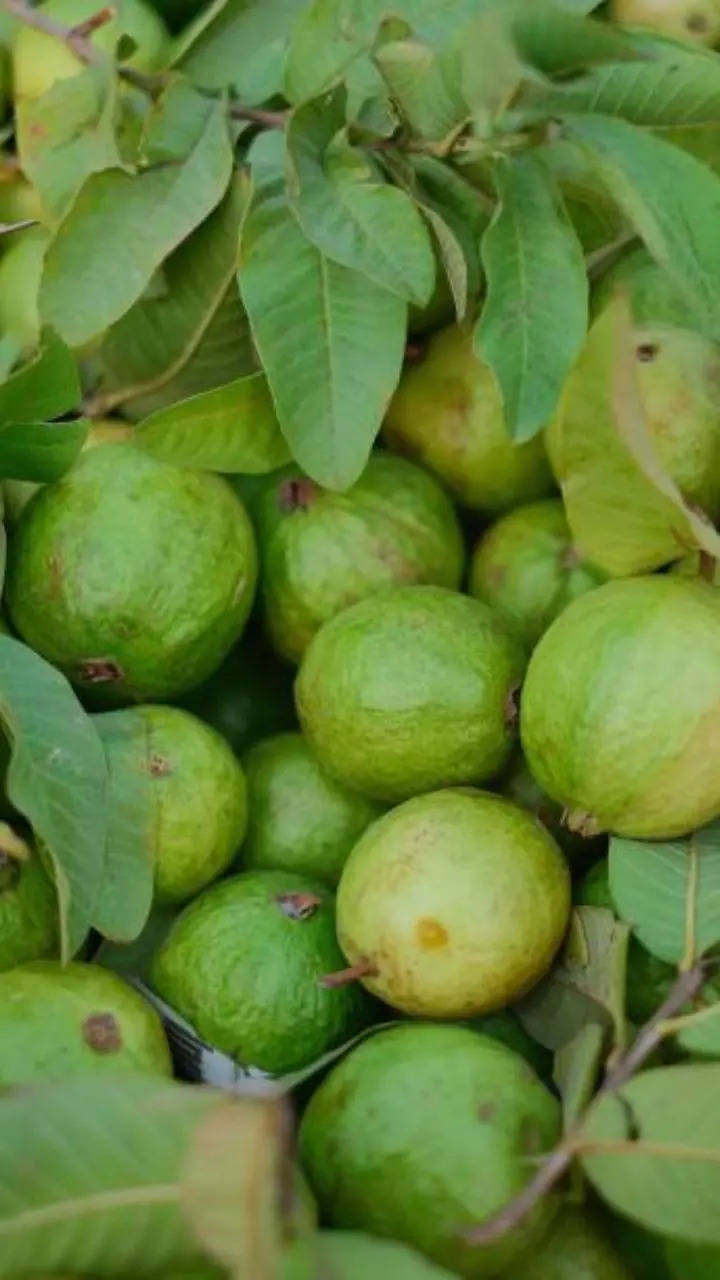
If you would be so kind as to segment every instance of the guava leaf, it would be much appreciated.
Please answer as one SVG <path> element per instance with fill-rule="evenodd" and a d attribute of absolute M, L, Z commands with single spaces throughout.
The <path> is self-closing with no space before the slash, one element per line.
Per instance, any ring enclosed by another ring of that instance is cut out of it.
<path fill-rule="evenodd" d="M 116 169 L 93 175 L 86 181 L 48 248 L 40 294 L 40 312 L 71 346 L 83 345 L 121 317 L 141 295 L 163 260 L 219 205 L 231 175 L 233 155 L 224 102 L 195 94 L 192 133 L 186 132 L 186 155 L 183 162 L 159 163 L 132 176 Z M 187 90 L 170 86 L 164 97 L 166 112 L 172 112 L 176 94 L 181 95 L 182 116 L 187 125 Z"/>
<path fill-rule="evenodd" d="M 720 241 L 714 231 L 720 212 L 720 178 L 688 153 L 620 119 L 598 114 L 569 114 L 562 117 L 569 135 L 583 143 L 590 151 L 610 192 L 649 250 L 674 279 L 680 289 L 697 308 L 699 320 L 708 336 L 720 338 Z"/>
<path fill-rule="evenodd" d="M 556 85 L 547 90 L 531 86 L 525 90 L 516 108 L 522 116 L 526 104 L 534 117 L 547 117 L 559 112 L 589 112 L 618 117 L 635 125 L 689 127 L 720 122 L 720 62 L 684 56 L 678 59 L 616 63 L 597 67 L 565 86 Z"/>
<path fill-rule="evenodd" d="M 156 795 L 152 780 L 152 761 L 147 721 L 134 709 L 94 715 L 92 721 L 105 750 L 109 782 L 107 809 L 107 837 L 105 870 L 98 903 L 93 918 L 94 927 L 105 937 L 120 942 L 130 942 L 140 934 L 147 920 L 152 904 L 155 862 L 160 831 Z"/>
<path fill-rule="evenodd" d="M 80 402 L 82 395 L 76 359 L 59 337 L 50 330 L 45 330 L 41 346 L 36 356 L 28 363 L 19 368 L 0 384 L 0 423 L 54 418 L 75 408 Z"/>
<path fill-rule="evenodd" d="M 276 1256 L 283 1154 L 271 1119 L 282 1115 L 276 1102 L 237 1098 L 232 1101 L 216 1093 L 142 1075 L 124 1075 L 116 1079 L 106 1074 L 14 1091 L 0 1099 L 0 1278 L 30 1271 L 133 1274 L 158 1270 L 177 1271 L 200 1264 L 225 1230 L 232 1196 L 233 1231 L 248 1246 L 259 1278 Z M 235 1142 L 235 1159 L 227 1162 L 227 1144 L 217 1142 L 217 1116 L 222 1114 L 227 1140 Z M 201 1156 L 208 1157 L 205 1179 L 195 1176 Z M 233 1184 L 240 1163 L 245 1173 L 241 1185 Z M 195 1203 L 188 1204 L 191 1187 Z M 275 1218 L 267 1207 L 276 1205 Z"/>
<path fill-rule="evenodd" d="M 79 189 L 91 174 L 121 165 L 115 133 L 116 94 L 118 81 L 113 62 L 108 59 L 87 66 L 76 75 L 57 80 L 46 93 L 37 98 L 18 98 L 16 105 L 16 139 L 22 170 L 38 191 L 49 220 L 54 222 L 63 215 Z"/>
<path fill-rule="evenodd" d="M 444 140 L 467 116 L 468 108 L 461 91 L 459 50 L 453 48 L 437 51 L 417 40 L 389 41 L 381 46 L 375 55 L 375 61 L 401 112 L 414 134 L 423 139 Z"/>
<path fill-rule="evenodd" d="M 602 1061 L 606 1037 L 606 1029 L 598 1021 L 589 1021 L 577 1031 L 576 1035 L 566 1044 L 556 1051 L 553 1066 L 553 1076 L 562 1100 L 564 1123 L 566 1131 L 573 1127 L 590 1102 L 595 1089 Z"/>
<path fill-rule="evenodd" d="M 196 35 L 191 45 L 184 50 L 179 62 L 180 69 L 199 87 L 210 90 L 231 88 L 245 105 L 263 102 L 281 90 L 286 49 L 295 18 L 306 8 L 306 0 L 227 0 L 226 4 L 213 6 L 214 17 Z"/>
<path fill-rule="evenodd" d="M 381 180 L 361 151 L 336 138 L 343 125 L 342 92 L 301 105 L 292 114 L 286 132 L 290 207 L 306 237 L 331 261 L 349 267 L 408 301 L 424 305 L 433 291 L 435 264 L 430 239 L 422 218 L 407 194 Z"/>
<path fill-rule="evenodd" d="M 565 12 L 555 4 L 544 0 L 528 5 L 522 0 L 514 6 L 511 26 L 514 43 L 518 53 L 524 61 L 546 75 L 571 72 L 596 63 L 637 59 L 638 53 L 631 37 L 613 25 L 592 20 L 577 12 Z"/>
<path fill-rule="evenodd" d="M 583 1126 L 580 1153 L 583 1169 L 599 1194 L 612 1208 L 655 1232 L 720 1245 L 720 1220 L 716 1211 L 720 1196 L 720 1115 L 716 1103 L 720 1082 L 720 1064 L 706 1063 L 649 1069 L 624 1085 L 618 1093 L 604 1096 L 593 1106 Z"/>
<path fill-rule="evenodd" d="M 83 418 L 66 422 L 17 422 L 0 424 L 0 477 L 33 481 L 42 483 L 52 481 L 62 476 L 79 455 L 91 423 Z"/>
<path fill-rule="evenodd" d="M 563 385 L 583 346 L 587 327 L 587 276 L 581 247 L 550 174 L 534 156 L 525 153 L 495 164 L 494 178 L 499 200 L 498 209 L 483 239 L 482 257 L 487 283 L 487 297 L 475 333 L 475 348 L 493 370 L 502 391 L 507 429 L 516 441 L 528 440 L 547 424 L 555 409 Z"/>
<path fill-rule="evenodd" d="M 262 474 L 276 469 L 290 460 L 290 454 L 280 430 L 264 373 L 254 373 L 155 412 L 137 426 L 134 436 L 135 443 L 156 456 L 179 465 L 227 473 Z"/>
<path fill-rule="evenodd" d="M 25 816 L 50 857 L 59 898 L 62 954 L 66 960 L 79 949 L 94 919 L 104 874 L 107 824 L 106 813 L 108 778 L 103 748 L 95 729 L 64 677 L 24 644 L 0 634 L 0 720 L 11 745 L 11 760 L 7 775 L 7 794 L 13 805 Z"/>
<path fill-rule="evenodd" d="M 628 923 L 645 948 L 660 959 L 670 963 L 691 962 L 720 941 L 720 820 L 684 838 L 666 842 L 651 842 L 612 837 L 609 856 L 610 889 L 619 915 Z"/>
<path fill-rule="evenodd" d="M 720 1003 L 718 990 L 709 984 L 702 992 L 702 1002 L 696 1002 L 698 1006 L 687 1017 L 686 1024 L 677 1032 L 676 1041 L 690 1055 L 703 1057 L 720 1058 Z"/>
<path fill-rule="evenodd" d="M 606 1030 L 611 1030 L 615 1044 L 623 1044 L 625 1032 L 624 1008 L 627 949 L 630 931 L 627 925 L 617 920 L 611 911 L 601 908 L 580 906 L 573 911 L 567 941 L 559 960 L 546 978 L 514 1007 L 528 1033 L 547 1048 L 556 1051 L 568 1045 L 588 1023 L 596 1022 Z"/>
<path fill-rule="evenodd" d="M 286 202 L 280 181 L 263 188 L 244 225 L 239 283 L 257 349 L 268 381 L 281 427 L 295 459 L 304 470 L 325 487 L 342 489 L 354 483 L 365 465 L 388 402 L 400 376 L 405 340 L 407 307 L 404 301 L 354 270 L 331 261 L 304 237 Z"/>
<path fill-rule="evenodd" d="M 105 335 L 97 358 L 101 373 L 97 396 L 102 413 L 122 403 L 133 409 L 133 400 L 170 392 L 173 382 L 191 362 L 195 362 L 195 391 L 203 391 L 253 368 L 253 357 L 247 324 L 240 306 L 235 285 L 240 222 L 249 194 L 249 186 L 244 176 L 236 175 L 218 209 L 162 264 L 162 286 L 157 296 L 141 298 Z M 201 355 L 200 349 L 216 321 L 222 332 L 213 359 Z"/>
<path fill-rule="evenodd" d="M 449 166 L 434 157 L 410 154 L 409 158 L 410 166 L 416 180 L 415 198 L 426 217 L 430 206 L 449 227 L 456 241 L 461 246 L 467 270 L 467 286 L 469 297 L 474 300 L 481 288 L 480 244 L 493 212 L 492 200 Z M 446 253 L 441 250 L 441 257 L 451 284 L 450 267 Z"/>

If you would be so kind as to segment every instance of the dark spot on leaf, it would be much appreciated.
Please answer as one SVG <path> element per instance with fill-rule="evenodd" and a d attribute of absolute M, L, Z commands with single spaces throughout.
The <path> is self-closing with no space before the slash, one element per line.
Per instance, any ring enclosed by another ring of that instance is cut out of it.
<path fill-rule="evenodd" d="M 300 476 L 284 480 L 278 489 L 278 506 L 283 513 L 290 514 L 298 511 L 307 511 L 318 494 L 318 486 L 309 478 Z"/>
<path fill-rule="evenodd" d="M 484 1123 L 488 1123 L 493 1120 L 496 1110 L 495 1104 L 489 1103 L 484 1103 L 479 1106 L 477 1114 L 479 1120 Z"/>
<path fill-rule="evenodd" d="M 86 659 L 78 665 L 78 671 L 80 678 L 90 684 L 99 684 L 114 683 L 124 679 L 125 674 L 120 665 L 111 659 L 98 659 Z"/>
<path fill-rule="evenodd" d="M 106 1012 L 89 1015 L 84 1021 L 82 1030 L 85 1042 L 93 1051 L 103 1054 L 118 1052 L 122 1046 L 122 1037 L 119 1025 L 113 1013 Z"/>
<path fill-rule="evenodd" d="M 637 359 L 641 362 L 648 363 L 653 361 L 656 357 L 659 351 L 659 345 L 652 343 L 641 343 L 636 349 L 636 353 Z"/>
<path fill-rule="evenodd" d="M 164 757 L 154 753 L 150 758 L 149 763 L 149 772 L 154 777 L 164 777 L 168 776 L 173 772 L 169 761 Z"/>
<path fill-rule="evenodd" d="M 284 915 L 293 920 L 305 920 L 313 916 L 318 907 L 322 904 L 322 899 L 314 894 L 307 892 L 305 893 L 290 893 L 278 895 L 275 899 L 276 904 Z"/>

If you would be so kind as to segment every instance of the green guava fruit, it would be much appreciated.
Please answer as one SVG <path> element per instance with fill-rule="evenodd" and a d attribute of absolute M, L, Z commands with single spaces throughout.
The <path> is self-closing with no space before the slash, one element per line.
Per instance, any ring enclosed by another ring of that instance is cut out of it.
<path fill-rule="evenodd" d="M 9 543 L 7 597 L 11 621 L 26 642 L 65 672 L 79 688 L 95 691 L 106 702 L 165 698 L 198 684 L 216 668 L 241 633 L 251 606 L 256 574 L 256 552 L 250 522 L 239 500 L 220 477 L 175 467 L 155 459 L 129 444 L 104 444 L 86 451 L 60 480 L 44 487 L 27 507 Z"/>
<path fill-rule="evenodd" d="M 361 1029 L 368 1015 L 369 1003 L 357 986 L 334 990 L 322 988 L 318 979 L 344 964 L 335 935 L 334 900 L 332 893 L 317 881 L 286 871 L 252 871 L 224 880 L 204 892 L 178 917 L 155 956 L 150 979 L 156 992 L 190 1022 L 204 1039 L 242 1063 L 279 1075 L 302 1068 Z"/>
<path fill-rule="evenodd" d="M 325 1230 L 319 1233 L 317 1240 L 317 1250 L 322 1280 L 370 1280 L 374 1276 L 392 1276 L 394 1280 L 451 1280 L 452 1273 L 438 1267 L 427 1259 L 397 1241 L 380 1239 L 358 1232 Z"/>
<path fill-rule="evenodd" d="M 84 66 L 67 43 L 28 26 L 21 26 L 13 40 L 13 77 L 15 98 L 39 98 L 59 80 L 75 76 Z M 122 0 L 114 6 L 118 17 L 100 26 L 90 37 L 97 47 L 112 54 L 121 35 L 129 35 L 136 47 L 126 64 L 142 70 L 153 70 L 161 66 L 169 41 L 168 32 L 158 13 L 142 0 Z M 40 7 L 46 16 L 67 27 L 73 27 L 94 16 L 98 11 L 96 0 L 47 0 Z"/>
<path fill-rule="evenodd" d="M 39 854 L 28 846 L 6 823 L 0 822 L 0 970 L 4 971 L 22 963 L 51 956 L 57 953 L 59 942 L 59 909 L 55 886 L 43 866 Z"/>
<path fill-rule="evenodd" d="M 323 772 L 301 734 L 287 733 L 268 738 L 253 746 L 243 759 L 247 777 L 249 818 L 242 858 L 245 867 L 295 871 L 318 879 L 332 886 L 337 884 L 345 861 L 358 838 L 381 811 L 379 806 L 342 787 Z"/>
<path fill-rule="evenodd" d="M 535 1071 L 541 1079 L 550 1084 L 552 1080 L 552 1071 L 553 1059 L 551 1053 L 528 1034 L 514 1012 L 508 1008 L 470 1020 L 467 1025 L 476 1031 L 498 1041 L 524 1058 Z"/>
<path fill-rule="evenodd" d="M 634 1280 L 690 1280 L 683 1276 L 672 1277 L 666 1264 L 665 1251 L 666 1242 L 663 1238 L 648 1231 L 630 1219 L 606 1212 L 603 1218 L 603 1225 L 612 1244 L 628 1264 Z"/>
<path fill-rule="evenodd" d="M 467 788 L 438 791 L 411 799 L 379 819 L 360 838 L 343 869 L 337 895 L 337 937 L 350 966 L 367 966 L 361 980 L 374 995 L 407 1014 L 432 1018 L 467 1018 L 504 1007 L 526 993 L 547 971 L 566 931 L 570 906 L 569 872 L 561 851 L 540 822 L 503 798 Z"/>
<path fill-rule="evenodd" d="M 12 234 L 10 244 L 0 258 L 0 337 L 15 345 L 16 358 L 31 355 L 39 345 L 41 326 L 38 305 L 38 297 L 45 253 L 51 234 L 43 227 L 37 226 Z"/>
<path fill-rule="evenodd" d="M 43 486 L 38 482 L 7 479 L 2 482 L 5 522 L 11 529 L 18 521 L 29 501 Z M 82 447 L 83 451 L 102 443 L 122 443 L 132 439 L 132 428 L 119 420 L 108 419 L 96 421 L 90 428 Z"/>
<path fill-rule="evenodd" d="M 668 1238 L 665 1243 L 665 1259 L 670 1269 L 670 1274 L 674 1280 L 720 1280 L 720 1246 L 696 1244 L 690 1241 Z"/>
<path fill-rule="evenodd" d="M 430 583 L 458 590 L 463 576 L 465 555 L 460 527 L 450 500 L 438 482 L 421 468 L 391 454 L 374 454 L 357 483 L 344 493 L 324 490 L 292 466 L 275 475 L 254 510 L 262 570 L 262 595 L 267 631 L 278 654 L 297 663 L 320 626 L 345 607 L 393 585 Z"/>
<path fill-rule="evenodd" d="M 242 755 L 250 746 L 267 735 L 295 728 L 297 722 L 293 697 L 294 670 L 274 657 L 266 643 L 262 642 L 251 626 L 214 674 L 210 678 L 182 698 L 182 705 L 216 728 L 226 739 L 237 755 Z"/>
<path fill-rule="evenodd" d="M 4 170 L 0 163 L 0 222 L 11 224 L 28 219 L 39 221 L 44 220 L 44 212 L 41 199 L 37 190 L 22 173 L 10 167 Z"/>
<path fill-rule="evenodd" d="M 542 1238 L 556 1207 L 553 1197 L 542 1198 L 522 1221 L 494 1244 L 469 1245 L 462 1234 L 504 1206 L 529 1181 L 533 1159 L 553 1146 L 560 1131 L 560 1106 L 523 1059 L 504 1046 L 467 1028 L 426 1024 L 404 1024 L 380 1032 L 360 1043 L 330 1072 L 311 1099 L 301 1122 L 299 1142 L 301 1161 L 326 1223 L 402 1240 L 460 1276 L 472 1278 L 502 1273 Z"/>
<path fill-rule="evenodd" d="M 597 856 L 604 844 L 602 838 L 592 840 L 568 829 L 563 820 L 563 808 L 549 797 L 538 784 L 530 771 L 521 749 L 517 747 L 496 786 L 500 792 L 517 805 L 535 815 L 544 825 L 559 845 L 574 870 L 593 856 Z"/>
<path fill-rule="evenodd" d="M 487 780 L 503 766 L 512 745 L 515 715 L 513 695 L 520 682 L 524 662 L 521 648 L 484 603 L 437 586 L 399 587 L 364 600 L 337 615 L 321 628 L 306 651 L 295 686 L 300 723 L 323 769 L 347 787 L 376 800 L 394 802 L 437 787 Z"/>
<path fill-rule="evenodd" d="M 720 41 L 720 5 L 717 0 L 610 0 L 610 16 L 617 22 L 623 25 L 645 27 L 671 37 L 711 47 Z"/>
<path fill-rule="evenodd" d="M 549 1231 L 537 1248 L 506 1273 L 508 1280 L 633 1280 L 632 1274 L 590 1213 L 585 1209 L 566 1204 L 557 1214 Z"/>
<path fill-rule="evenodd" d="M 229 867 L 244 838 L 247 821 L 246 781 L 243 769 L 225 740 L 212 728 L 185 710 L 164 706 L 140 706 L 134 712 L 144 723 L 142 754 L 137 767 L 148 771 L 151 778 L 155 845 L 155 900 L 161 904 L 183 903 L 195 895 Z M 111 737 L 104 739 L 109 766 L 112 771 L 115 751 L 126 752 L 126 744 Z M 113 718 L 112 711 L 99 719 Z"/>
<path fill-rule="evenodd" d="M 46 1078 L 63 1078 L 87 1072 L 139 1071 L 170 1076 L 171 1070 L 170 1053 L 160 1019 L 152 1007 L 130 986 L 114 973 L 95 965 L 76 962 L 63 966 L 57 961 L 40 960 L 0 973 L 0 1087 Z"/>
<path fill-rule="evenodd" d="M 531 658 L 522 694 L 521 733 L 526 760 L 539 785 L 567 810 L 569 828 L 592 835 L 606 830 L 627 837 L 668 839 L 696 829 L 720 814 L 720 747 L 715 710 L 720 694 L 720 594 L 709 584 L 676 576 L 648 576 L 608 583 L 578 599 L 561 614 L 542 637 Z"/>
<path fill-rule="evenodd" d="M 588 564 L 573 543 L 561 500 L 547 499 L 517 508 L 502 517 L 487 529 L 478 542 L 472 554 L 468 589 L 471 595 L 488 603 L 527 648 L 531 649 L 555 617 L 572 601 L 604 580 L 603 575 Z"/>
<path fill-rule="evenodd" d="M 471 334 L 458 327 L 449 327 L 431 337 L 421 361 L 407 367 L 389 407 L 384 428 L 385 439 L 392 448 L 417 460 L 429 468 L 463 506 L 493 514 L 550 493 L 555 486 L 540 436 L 522 445 L 513 444 L 506 432 L 500 393 L 491 371 L 473 352 Z"/>

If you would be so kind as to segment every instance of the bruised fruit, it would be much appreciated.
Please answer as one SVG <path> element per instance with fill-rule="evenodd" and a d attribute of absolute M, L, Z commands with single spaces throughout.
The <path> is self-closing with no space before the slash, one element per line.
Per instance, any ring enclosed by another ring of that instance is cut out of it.
<path fill-rule="evenodd" d="M 296 699 L 302 727 L 322 767 L 345 786 L 377 800 L 396 801 L 437 787 L 484 781 L 501 768 L 511 748 L 515 715 L 514 694 L 520 683 L 524 663 L 521 648 L 484 603 L 434 585 L 392 589 L 351 606 L 322 627 L 306 651 L 296 683 Z"/>
<path fill-rule="evenodd" d="M 112 702 L 167 697 L 199 683 L 217 667 L 242 631 L 251 606 L 256 576 L 256 552 L 251 526 L 242 504 L 222 478 L 161 463 L 129 444 L 104 444 L 85 452 L 61 480 L 44 487 L 24 511 L 9 548 L 7 599 L 12 622 L 26 643 L 65 672 L 76 685 Z"/>
<path fill-rule="evenodd" d="M 200 1036 L 241 1063 L 278 1075 L 301 1068 L 361 1030 L 370 1005 L 359 987 L 331 990 L 321 987 L 320 977 L 344 963 L 335 935 L 334 895 L 317 881 L 286 871 L 251 871 L 225 880 L 205 891 L 179 916 L 156 954 L 150 975 L 155 991 L 195 1027 Z"/>
<path fill-rule="evenodd" d="M 39 854 L 23 842 L 6 823 L 0 823 L 0 970 L 6 970 L 25 962 L 50 956 L 57 952 L 59 945 L 59 910 L 56 888 L 44 868 Z"/>
<path fill-rule="evenodd" d="M 611 0 L 610 15 L 618 23 L 630 26 L 645 27 L 666 36 L 703 45 L 716 45 L 720 39 L 720 5 L 717 0 Z"/>
<path fill-rule="evenodd" d="M 165 1075 L 171 1075 L 170 1054 L 159 1016 L 137 992 L 114 973 L 95 965 L 37 960 L 0 974 L 0 1087 L 46 1078 L 59 1079 L 83 1073 L 134 1071 Z"/>
<path fill-rule="evenodd" d="M 597 585 L 604 577 L 585 561 L 580 551 L 574 546 L 561 500 L 550 499 L 520 507 L 503 516 L 484 533 L 475 547 L 471 560 L 469 586 L 470 594 L 490 605 L 527 648 L 531 649 L 552 620 L 574 599 Z"/>
<path fill-rule="evenodd" d="M 358 482 L 343 493 L 324 490 L 292 466 L 275 475 L 254 509 L 263 574 L 263 603 L 268 634 L 278 653 L 297 662 L 321 624 L 349 605 L 392 585 L 430 583 L 458 589 L 464 568 L 464 549 L 459 524 L 450 500 L 436 480 L 420 468 L 400 458 L 380 453 L 373 455 Z"/>
<path fill-rule="evenodd" d="M 545 1196 L 499 1241 L 479 1246 L 466 1242 L 465 1233 L 499 1210 L 523 1188 L 532 1174 L 533 1160 L 554 1145 L 560 1130 L 560 1105 L 522 1058 L 497 1042 L 466 1028 L 428 1024 L 407 1024 L 379 1032 L 353 1049 L 329 1074 L 316 1091 L 303 1116 L 300 1131 L 300 1157 L 324 1219 L 332 1225 L 400 1239 L 463 1277 L 493 1276 L 508 1270 L 516 1258 L 540 1241 L 557 1205 L 552 1196 Z"/>
<path fill-rule="evenodd" d="M 500 393 L 491 370 L 473 352 L 471 334 L 458 327 L 448 327 L 431 338 L 420 362 L 406 368 L 387 412 L 384 431 L 385 440 L 395 451 L 408 455 L 431 469 L 462 506 L 494 514 L 553 491 L 553 480 L 541 436 L 519 445 L 513 443 L 506 432 Z"/>
<path fill-rule="evenodd" d="M 503 798 L 468 788 L 439 791 L 411 799 L 375 822 L 359 840 L 345 865 L 338 890 L 337 922 L 339 942 L 352 971 L 355 967 L 370 991 L 395 1008 L 412 1015 L 436 1018 L 466 1018 L 504 1007 L 528 991 L 547 971 L 566 931 L 570 904 L 569 873 L 560 849 L 540 822 Z"/>
<path fill-rule="evenodd" d="M 588 1210 L 567 1204 L 559 1211 L 548 1233 L 539 1246 L 506 1273 L 508 1280 L 633 1280 L 633 1275 L 616 1251 Z"/>
<path fill-rule="evenodd" d="M 243 761 L 247 775 L 249 811 L 247 834 L 241 859 L 246 867 L 285 869 L 316 877 L 329 885 L 336 885 L 347 857 L 359 836 L 381 811 L 379 806 L 344 788 L 324 773 L 301 734 L 289 733 L 274 736 L 257 743 L 246 755 Z"/>
<path fill-rule="evenodd" d="M 565 808 L 570 828 L 590 835 L 606 831 L 629 837 L 667 839 L 692 831 L 720 814 L 720 729 L 716 712 L 720 693 L 720 594 L 706 582 L 674 576 L 650 576 L 607 583 L 576 601 L 550 626 L 533 653 L 523 689 L 521 719 L 523 749 L 531 771 L 542 789 Z"/>

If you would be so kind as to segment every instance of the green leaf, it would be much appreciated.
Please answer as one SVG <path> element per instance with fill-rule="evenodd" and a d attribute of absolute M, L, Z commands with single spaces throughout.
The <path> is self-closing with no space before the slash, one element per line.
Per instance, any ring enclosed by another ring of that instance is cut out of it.
<path fill-rule="evenodd" d="M 616 919 L 612 912 L 603 908 L 580 906 L 573 911 L 569 933 L 562 955 L 548 976 L 516 1006 L 516 1011 L 528 1033 L 546 1047 L 554 1051 L 564 1048 L 590 1023 L 596 1022 L 613 1032 L 615 1044 L 623 1044 L 625 1032 L 624 1004 L 627 951 L 630 929 Z"/>
<path fill-rule="evenodd" d="M 430 205 L 448 226 L 462 249 L 467 271 L 467 287 L 470 298 L 474 300 L 481 288 L 480 243 L 490 221 L 494 207 L 492 201 L 447 164 L 430 156 L 412 155 L 408 158 L 417 182 L 415 197 L 426 216 Z M 443 257 L 445 267 L 449 274 L 448 261 Z"/>
<path fill-rule="evenodd" d="M 583 1127 L 580 1150 L 583 1169 L 599 1194 L 615 1209 L 654 1231 L 710 1244 L 720 1244 L 720 1221 L 716 1209 L 720 1198 L 720 1115 L 716 1104 L 720 1082 L 720 1064 L 709 1063 L 649 1069 L 625 1085 L 617 1094 L 605 1096 L 593 1107 Z"/>
<path fill-rule="evenodd" d="M 475 347 L 493 370 L 501 388 L 508 431 L 518 441 L 528 440 L 547 424 L 555 409 L 562 387 L 583 346 L 587 325 L 587 280 L 581 247 L 550 175 L 536 158 L 526 153 L 495 165 L 495 180 L 500 202 L 495 216 L 483 239 L 482 256 L 487 282 L 487 298 L 475 334 Z"/>
<path fill-rule="evenodd" d="M 152 904 L 155 862 L 160 834 L 158 808 L 151 770 L 151 747 L 147 720 L 133 709 L 92 716 L 93 723 L 105 750 L 109 780 L 105 871 L 98 904 L 93 917 L 94 927 L 106 938 L 119 942 L 130 942 L 139 936 L 147 920 Z"/>
<path fill-rule="evenodd" d="M 597 68 L 563 86 L 554 86 L 549 91 L 530 87 L 524 92 L 516 108 L 522 117 L 525 103 L 531 108 L 529 114 L 535 117 L 546 117 L 558 112 L 589 112 L 618 117 L 635 124 L 646 126 L 695 126 L 720 122 L 720 61 L 685 57 L 672 61 L 668 60 L 615 63 Z"/>
<path fill-rule="evenodd" d="M 287 158 L 291 173 L 289 205 L 306 237 L 331 261 L 349 267 L 406 300 L 422 305 L 428 301 L 434 285 L 435 264 L 429 237 L 420 215 L 406 194 L 382 181 L 363 153 L 335 137 L 343 125 L 342 93 L 304 104 L 293 112 L 286 133 Z"/>
<path fill-rule="evenodd" d="M 682 839 L 663 843 L 640 841 L 613 837 L 610 844 L 609 867 L 611 893 L 620 916 L 629 923 L 642 944 L 654 955 L 668 963 L 693 962 L 694 958 L 720 942 L 720 820 Z"/>
<path fill-rule="evenodd" d="M 66 345 L 52 331 L 46 331 L 39 351 L 32 361 L 17 370 L 0 385 L 0 423 L 25 420 L 53 418 L 72 410 L 80 403 L 82 394 L 76 360 Z"/>
<path fill-rule="evenodd" d="M 230 1100 L 214 1092 L 136 1074 L 113 1078 L 107 1074 L 15 1091 L 0 1098 L 0 1278 L 37 1271 L 135 1274 L 167 1269 L 174 1273 L 201 1263 L 209 1252 L 217 1254 L 229 1228 L 238 1247 L 246 1248 L 252 1276 L 273 1275 L 279 1249 L 281 1191 L 286 1177 L 282 1139 L 283 1112 L 276 1102 L 244 1098 Z"/>
<path fill-rule="evenodd" d="M 553 1067 L 553 1078 L 559 1090 L 562 1101 L 565 1130 L 571 1129 L 583 1113 L 590 1102 L 595 1089 L 602 1062 L 606 1037 L 604 1028 L 601 1023 L 593 1021 L 581 1026 L 574 1037 L 556 1051 Z"/>
<path fill-rule="evenodd" d="M 666 269 L 688 300 L 698 308 L 698 316 L 708 337 L 720 338 L 720 241 L 714 231 L 720 213 L 720 178 L 693 157 L 674 146 L 621 120 L 601 115 L 566 115 L 563 120 L 569 134 L 583 143 L 590 151 L 609 190 L 651 253 Z"/>
<path fill-rule="evenodd" d="M 684 1026 L 677 1033 L 676 1040 L 683 1050 L 693 1056 L 720 1058 L 720 1005 L 718 989 L 711 984 L 707 984 L 692 1011 L 687 1015 Z"/>
<path fill-rule="evenodd" d="M 103 413 L 122 403 L 131 416 L 143 416 L 164 402 L 182 398 L 181 386 L 185 395 L 207 390 L 255 367 L 247 323 L 238 299 L 235 279 L 240 222 L 249 194 L 248 182 L 238 174 L 217 210 L 166 260 L 161 269 L 161 288 L 157 296 L 140 299 L 106 334 L 98 355 L 101 378 L 98 395 Z M 189 387 L 182 375 L 192 364 L 193 370 Z"/>
<path fill-rule="evenodd" d="M 0 426 L 0 477 L 44 483 L 55 480 L 64 474 L 78 456 L 88 433 L 90 422 L 82 418 L 74 421 L 50 423 L 41 422 L 5 423 Z"/>
<path fill-rule="evenodd" d="M 612 25 L 591 20 L 576 12 L 565 12 L 554 4 L 543 0 L 529 5 L 521 0 L 515 6 L 511 26 L 515 47 L 524 61 L 546 75 L 571 72 L 594 63 L 638 58 L 638 54 L 632 38 Z"/>
<path fill-rule="evenodd" d="M 240 288 L 283 433 L 298 464 L 323 486 L 339 490 L 352 484 L 360 475 L 401 372 L 406 330 L 406 303 L 360 273 L 330 261 L 304 237 L 284 199 L 280 182 L 264 190 L 248 217 L 243 234 Z"/>
<path fill-rule="evenodd" d="M 11 760 L 7 775 L 7 794 L 13 805 L 26 817 L 51 860 L 60 902 L 62 954 L 66 959 L 79 949 L 92 923 L 99 898 L 105 865 L 107 772 L 103 748 L 95 729 L 64 677 L 24 644 L 0 634 L 0 719 L 11 744 Z"/>
<path fill-rule="evenodd" d="M 50 221 L 60 219 L 87 178 L 93 173 L 120 165 L 120 159 L 115 134 L 116 89 L 118 81 L 110 59 L 86 67 L 76 75 L 57 80 L 45 94 L 36 98 L 18 98 L 16 106 L 16 138 L 22 170 L 37 190 Z"/>
<path fill-rule="evenodd" d="M 158 164 L 132 176 L 114 169 L 89 177 L 48 248 L 40 294 L 41 313 L 72 347 L 89 341 L 122 316 L 140 296 L 167 255 L 198 226 L 219 203 L 229 182 L 232 166 L 232 150 L 223 101 L 195 96 L 194 133 L 183 162 Z M 167 111 L 172 110 L 173 92 L 183 93 L 183 110 L 186 105 L 185 92 L 171 88 L 166 93 Z"/>
<path fill-rule="evenodd" d="M 179 64 L 182 71 L 199 87 L 210 90 L 232 88 L 237 97 L 249 105 L 262 102 L 279 92 L 282 86 L 285 54 L 294 19 L 306 8 L 306 0 L 229 0 L 223 5 L 217 6 L 214 18 L 200 31 L 192 44 L 184 51 Z"/>
<path fill-rule="evenodd" d="M 467 107 L 460 88 L 460 52 L 453 48 L 437 51 L 416 40 L 389 41 L 376 52 L 375 61 L 404 117 L 414 134 L 420 138 L 444 140 L 467 116 Z"/>
<path fill-rule="evenodd" d="M 264 373 L 254 373 L 156 412 L 139 424 L 134 435 L 134 442 L 156 456 L 179 465 L 228 473 L 261 474 L 274 470 L 290 460 L 290 454 L 279 427 Z"/>

